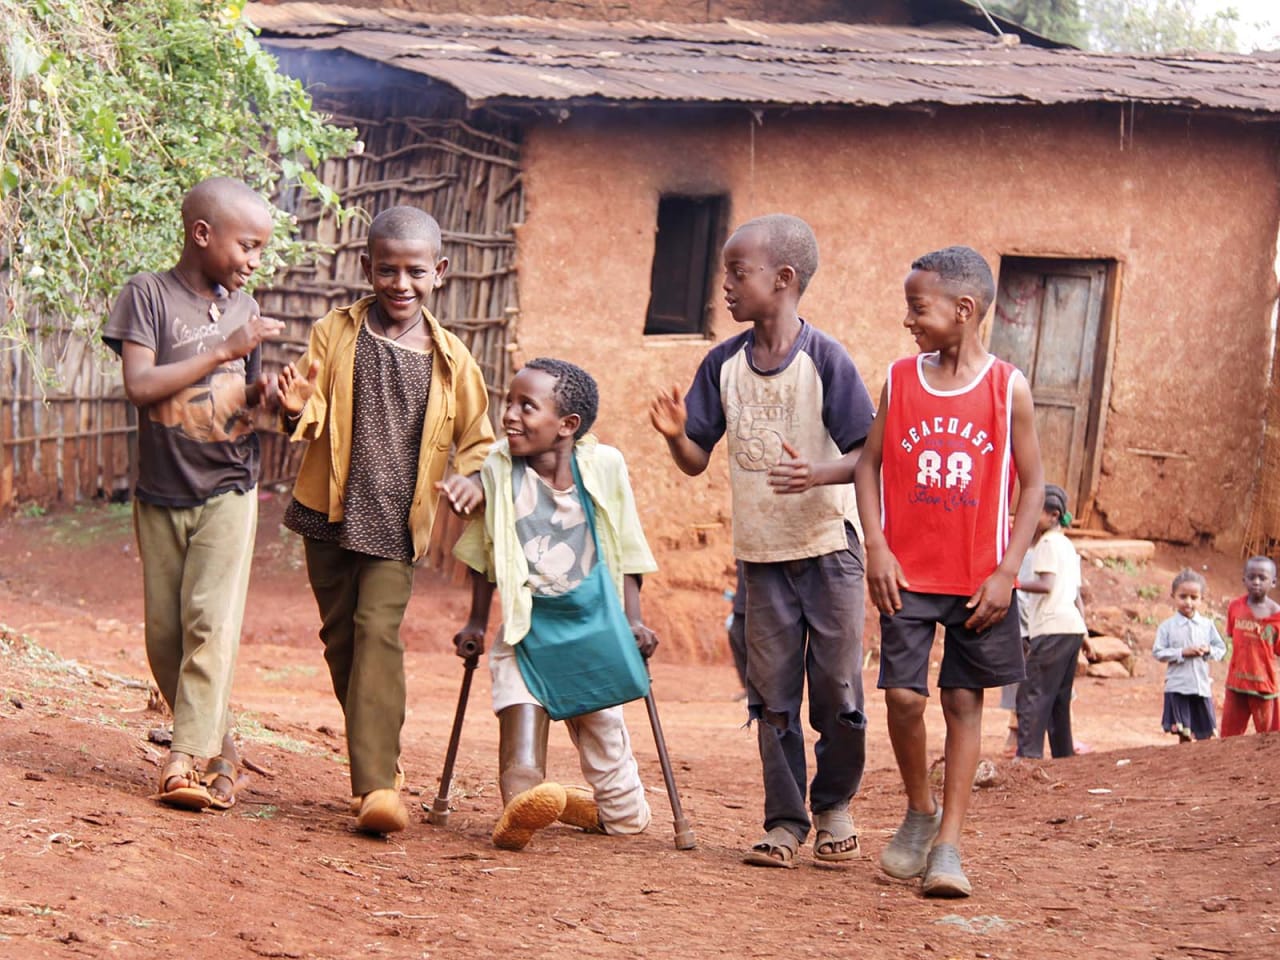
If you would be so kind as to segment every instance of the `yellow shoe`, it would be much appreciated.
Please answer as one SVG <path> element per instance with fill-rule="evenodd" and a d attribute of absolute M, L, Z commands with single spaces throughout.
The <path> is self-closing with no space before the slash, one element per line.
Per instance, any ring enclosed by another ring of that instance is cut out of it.
<path fill-rule="evenodd" d="M 408 812 L 400 799 L 397 791 L 383 788 L 369 792 L 362 799 L 357 817 L 357 828 L 363 832 L 374 834 L 383 834 L 401 831 L 407 827 L 409 817 Z"/>
<path fill-rule="evenodd" d="M 394 790 L 398 792 L 404 788 L 406 777 L 401 761 L 397 760 L 395 768 Z M 363 801 L 363 795 L 352 795 L 349 799 L 349 811 L 353 816 L 358 815 Z"/>
<path fill-rule="evenodd" d="M 513 850 L 523 849 L 537 831 L 553 824 L 565 810 L 567 800 L 565 788 L 555 782 L 544 782 L 515 796 L 506 806 L 492 836 L 493 845 L 502 849 Z"/>
<path fill-rule="evenodd" d="M 568 787 L 564 789 L 567 797 L 564 809 L 558 817 L 559 822 L 576 827 L 591 833 L 604 833 L 600 820 L 599 811 L 592 792 L 588 789 L 579 787 Z"/>

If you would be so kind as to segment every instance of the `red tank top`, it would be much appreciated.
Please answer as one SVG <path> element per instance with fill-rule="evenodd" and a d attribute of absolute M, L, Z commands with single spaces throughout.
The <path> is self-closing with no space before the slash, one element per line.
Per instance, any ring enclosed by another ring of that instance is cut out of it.
<path fill-rule="evenodd" d="M 1012 388 L 1016 367 L 993 356 L 981 374 L 967 387 L 942 393 L 926 385 L 923 370 L 925 354 L 896 361 L 889 369 L 881 478 L 882 524 L 888 544 L 901 566 L 912 592 L 971 596 L 1002 560 L 1008 542 L 1014 471 L 1011 436 Z"/>

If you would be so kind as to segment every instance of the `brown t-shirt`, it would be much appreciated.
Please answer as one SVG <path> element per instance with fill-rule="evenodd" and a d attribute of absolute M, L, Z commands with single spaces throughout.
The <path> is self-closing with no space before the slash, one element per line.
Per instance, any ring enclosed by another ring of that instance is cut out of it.
<path fill-rule="evenodd" d="M 193 507 L 227 491 L 247 492 L 256 485 L 259 467 L 259 442 L 245 407 L 246 385 L 258 379 L 261 361 L 259 348 L 248 356 L 218 367 L 208 377 L 138 411 L 139 472 L 135 495 L 144 502 L 173 507 Z M 190 290 L 172 270 L 161 273 L 142 273 L 130 278 L 117 298 L 102 336 L 105 344 L 120 355 L 125 340 L 154 350 L 156 365 L 178 362 L 213 349 L 259 311 L 254 299 L 236 290 L 212 301 Z"/>
<path fill-rule="evenodd" d="M 365 322 L 357 337 L 354 364 L 352 450 L 341 523 L 333 523 L 322 513 L 292 500 L 283 518 L 287 528 L 306 537 L 336 543 L 349 550 L 382 558 L 412 562 L 414 551 L 408 520 L 416 486 L 419 453 L 435 354 L 414 350 L 373 334 Z"/>

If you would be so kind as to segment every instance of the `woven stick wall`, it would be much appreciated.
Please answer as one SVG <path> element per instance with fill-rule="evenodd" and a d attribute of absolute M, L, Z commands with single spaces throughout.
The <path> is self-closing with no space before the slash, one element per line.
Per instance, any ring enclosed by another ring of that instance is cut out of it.
<path fill-rule="evenodd" d="M 461 338 L 481 366 L 489 390 L 492 419 L 511 375 L 507 344 L 513 341 L 517 310 L 514 226 L 524 218 L 518 129 L 484 116 L 466 115 L 456 94 L 398 71 L 396 84 L 326 85 L 316 102 L 339 121 L 358 128 L 364 150 L 324 169 L 323 178 L 348 204 L 361 207 L 370 217 L 396 204 L 414 205 L 433 214 L 442 226 L 444 251 L 450 262 L 445 285 L 433 298 L 432 311 L 443 325 Z M 297 358 L 305 347 L 310 324 L 333 307 L 348 304 L 370 292 L 360 265 L 368 219 L 352 220 L 339 227 L 331 216 L 321 216 L 315 203 L 302 203 L 296 211 L 304 233 L 333 249 L 305 268 L 293 268 L 269 288 L 256 292 L 264 314 L 286 321 L 286 335 L 266 348 L 263 365 L 269 369 Z M 263 434 L 263 484 L 286 483 L 296 472 L 303 448 L 278 434 Z M 464 523 L 442 509 L 428 559 L 436 568 L 450 567 L 449 552 Z"/>
<path fill-rule="evenodd" d="M 0 347 L 0 510 L 17 501 L 71 503 L 91 498 L 125 496 L 130 488 L 130 448 L 135 442 L 135 410 L 124 397 L 118 366 L 79 331 L 34 322 L 26 329 L 31 353 L 10 343 Z"/>

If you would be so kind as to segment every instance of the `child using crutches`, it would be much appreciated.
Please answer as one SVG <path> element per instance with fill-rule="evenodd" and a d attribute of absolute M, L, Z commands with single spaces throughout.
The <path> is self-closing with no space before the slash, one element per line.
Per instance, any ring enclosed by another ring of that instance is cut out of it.
<path fill-rule="evenodd" d="M 568 788 L 545 778 L 550 714 L 526 680 L 515 648 L 536 630 L 542 598 L 564 597 L 594 576 L 605 577 L 619 596 L 640 653 L 647 657 L 658 644 L 655 635 L 642 621 L 639 603 L 640 577 L 657 569 L 641 527 L 621 453 L 587 435 L 599 409 L 596 381 L 581 368 L 560 360 L 541 358 L 527 363 L 512 380 L 501 419 L 506 437 L 495 445 L 481 469 L 486 503 L 484 518 L 472 522 L 455 548 L 455 555 L 472 569 L 473 599 L 469 620 L 454 639 L 461 656 L 483 646 L 493 588 L 499 591 L 504 623 L 489 657 L 494 710 L 499 720 L 499 781 L 504 810 L 491 838 L 498 848 L 521 850 L 537 831 L 559 821 L 596 833 L 629 834 L 643 832 L 652 818 L 620 705 L 567 718 L 565 722 L 590 789 Z"/>

